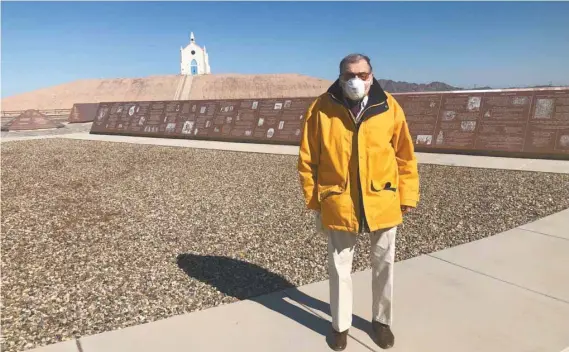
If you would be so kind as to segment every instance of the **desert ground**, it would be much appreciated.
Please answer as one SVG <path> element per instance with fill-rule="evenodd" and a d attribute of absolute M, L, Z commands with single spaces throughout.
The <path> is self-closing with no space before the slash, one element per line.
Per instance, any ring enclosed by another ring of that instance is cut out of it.
<path fill-rule="evenodd" d="M 208 308 L 282 289 L 289 285 L 297 286 L 326 279 L 326 240 L 315 232 L 313 215 L 304 209 L 294 156 L 244 153 L 92 141 L 50 139 L 2 142 L 1 195 L 2 255 L 2 351 L 19 351 L 73 338 L 116 329 Z M 494 235 L 569 207 L 569 175 L 420 164 L 422 198 L 418 209 L 407 216 L 397 236 L 397 261 Z M 266 279 L 237 267 L 220 273 L 210 268 L 207 274 L 233 278 L 233 286 L 240 294 L 228 295 L 185 274 L 180 259 L 185 254 L 213 255 L 232 258 L 260 266 L 273 274 Z M 353 270 L 369 268 L 367 238 L 360 237 Z"/>

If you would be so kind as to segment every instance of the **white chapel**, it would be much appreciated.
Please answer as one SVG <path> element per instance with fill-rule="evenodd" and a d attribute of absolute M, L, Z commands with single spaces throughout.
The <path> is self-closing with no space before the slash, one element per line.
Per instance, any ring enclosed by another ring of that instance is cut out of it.
<path fill-rule="evenodd" d="M 184 48 L 180 47 L 181 57 L 181 75 L 195 75 L 210 74 L 210 68 L 208 54 L 204 45 L 203 49 L 195 43 L 194 33 L 192 32 L 190 36 L 190 43 Z"/>

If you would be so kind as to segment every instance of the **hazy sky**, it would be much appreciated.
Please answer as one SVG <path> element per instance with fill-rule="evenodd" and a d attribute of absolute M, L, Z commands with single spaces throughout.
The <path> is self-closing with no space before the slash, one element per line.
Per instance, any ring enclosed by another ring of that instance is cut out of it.
<path fill-rule="evenodd" d="M 462 87 L 490 85 L 496 87 L 544 84 L 569 85 L 569 2 L 272 2 L 1 2 L 2 97 L 75 80 L 93 78 L 136 77 L 179 73 L 180 47 L 188 44 L 190 31 L 195 31 L 197 45 L 206 45 L 209 54 L 212 73 L 299 73 L 332 80 L 336 78 L 340 59 L 349 52 L 362 52 L 371 56 L 377 78 L 381 78 L 420 83 L 439 81 Z"/>

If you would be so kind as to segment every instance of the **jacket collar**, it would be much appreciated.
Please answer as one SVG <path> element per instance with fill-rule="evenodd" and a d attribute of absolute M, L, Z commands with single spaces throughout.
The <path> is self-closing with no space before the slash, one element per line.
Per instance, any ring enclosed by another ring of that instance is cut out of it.
<path fill-rule="evenodd" d="M 387 96 L 377 80 L 376 80 L 374 76 L 368 95 L 369 99 L 367 103 L 367 106 L 378 104 L 387 101 Z M 340 102 L 344 102 L 345 100 L 344 94 L 338 78 L 329 88 L 327 92 Z"/>

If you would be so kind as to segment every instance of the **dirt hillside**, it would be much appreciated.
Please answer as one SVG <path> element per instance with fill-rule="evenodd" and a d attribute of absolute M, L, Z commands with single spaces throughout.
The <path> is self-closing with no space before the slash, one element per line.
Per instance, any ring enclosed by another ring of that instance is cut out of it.
<path fill-rule="evenodd" d="M 253 75 L 226 74 L 228 75 L 205 75 L 194 78 L 190 95 L 190 100 L 211 99 L 235 99 L 258 98 L 304 97 L 315 97 L 325 92 L 332 83 L 331 81 L 298 74 L 275 74 Z"/>
<path fill-rule="evenodd" d="M 74 103 L 86 103 L 106 101 L 169 99 L 174 95 L 179 79 L 177 75 L 169 76 L 152 76 L 144 78 L 102 79 L 80 80 L 45 88 L 2 99 L 2 111 L 33 109 L 71 109 Z"/>
<path fill-rule="evenodd" d="M 316 96 L 324 92 L 332 82 L 325 80 L 297 74 L 276 74 L 254 75 L 227 74 L 223 75 L 212 75 L 196 76 L 191 80 L 184 80 L 184 76 L 178 75 L 152 76 L 141 78 L 127 78 L 80 80 L 33 91 L 2 99 L 1 110 L 6 111 L 14 111 L 32 109 L 44 110 L 51 109 L 71 109 L 74 103 L 94 103 L 98 102 L 191 99 L 233 99 L 254 97 L 259 98 Z"/>

